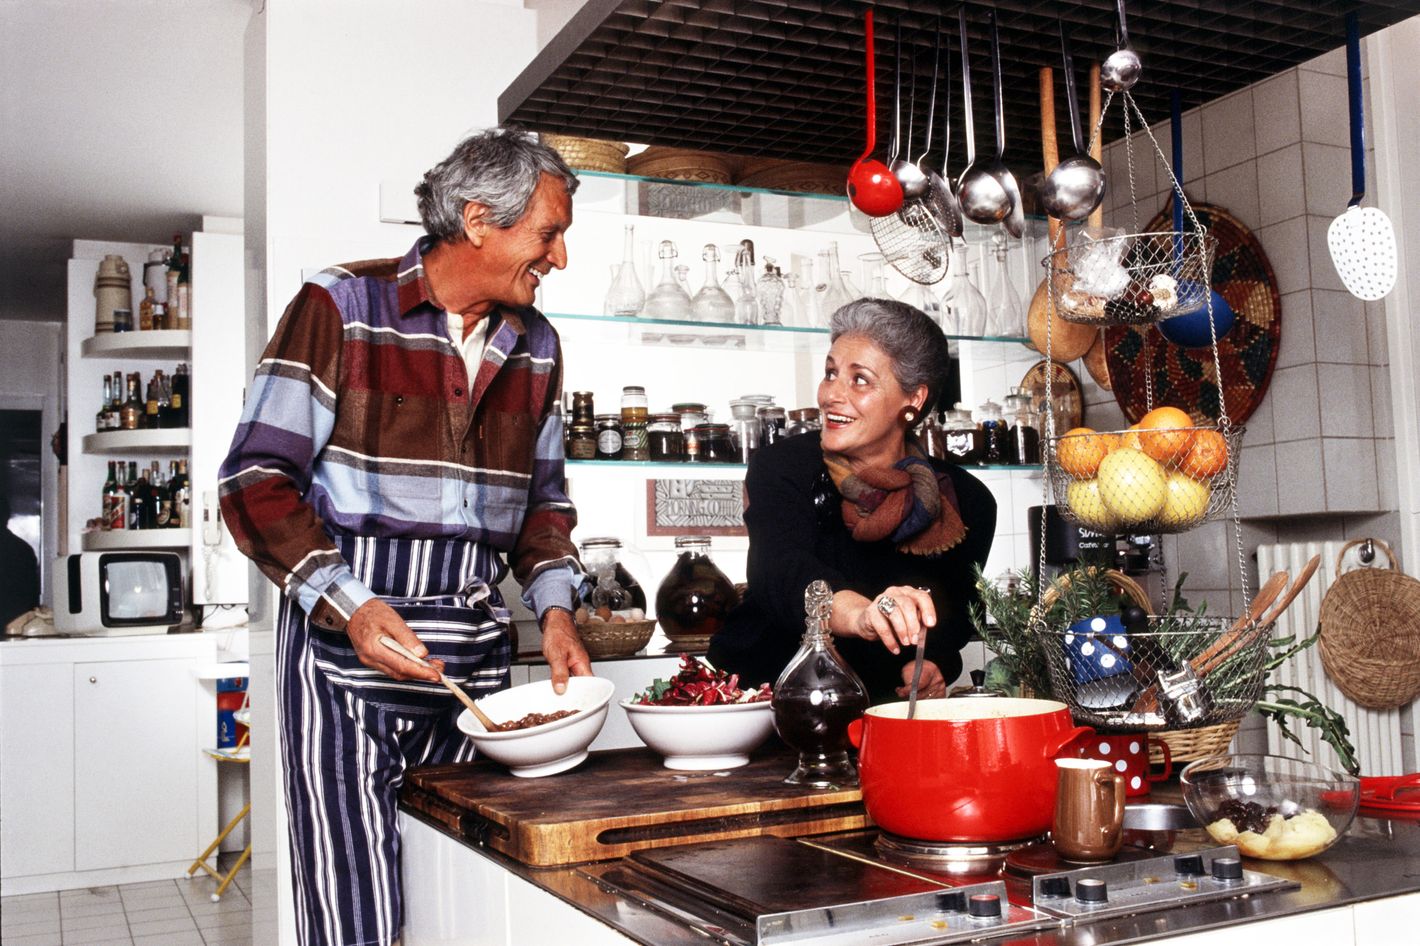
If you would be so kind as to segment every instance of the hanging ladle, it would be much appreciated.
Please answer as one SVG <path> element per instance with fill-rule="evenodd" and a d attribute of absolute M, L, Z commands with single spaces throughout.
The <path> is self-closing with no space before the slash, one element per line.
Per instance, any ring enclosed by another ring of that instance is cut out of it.
<path fill-rule="evenodd" d="M 948 46 L 947 55 L 943 119 L 943 155 L 940 162 L 941 170 L 940 175 L 929 166 L 925 168 L 929 179 L 929 191 L 925 199 L 930 212 L 935 216 L 940 227 L 949 237 L 960 238 L 963 233 L 961 211 L 951 186 L 947 167 L 950 153 L 950 51 Z M 939 60 L 934 60 L 934 79 L 932 107 L 929 114 L 934 113 Z M 942 48 L 942 32 L 939 14 L 937 32 L 937 49 L 939 55 Z M 931 138 L 932 126 L 929 118 L 927 138 Z M 918 167 L 923 167 L 921 159 Z"/>
<path fill-rule="evenodd" d="M 993 85 L 995 104 L 996 155 L 990 169 L 1000 182 L 1010 201 L 1010 207 L 1002 223 L 1006 230 L 1012 237 L 1019 238 L 1023 236 L 1025 227 L 1023 203 L 1018 183 L 1004 162 L 1005 138 L 1003 92 L 998 26 L 995 10 L 988 12 L 992 46 L 991 50 L 993 74 Z"/>
<path fill-rule="evenodd" d="M 911 122 L 906 140 L 901 136 L 902 35 L 902 29 L 899 21 L 897 28 L 897 47 L 896 54 L 897 68 L 894 100 L 895 108 L 893 143 L 889 167 L 900 185 L 905 199 L 918 199 L 926 194 L 930 185 L 927 177 L 914 162 L 910 161 L 908 156 L 911 142 Z M 915 113 L 915 69 L 914 65 L 909 108 L 909 117 Z"/>
<path fill-rule="evenodd" d="M 1101 164 L 1088 154 L 1079 119 L 1079 105 L 1072 58 L 1064 25 L 1062 20 L 1059 27 L 1070 121 L 1075 154 L 1059 163 L 1046 178 L 1041 189 L 1041 201 L 1049 215 L 1065 221 L 1075 221 L 1086 217 L 1101 203 L 1105 190 L 1106 178 Z"/>
<path fill-rule="evenodd" d="M 902 188 L 886 164 L 870 157 L 876 147 L 876 97 L 873 12 L 870 7 L 865 13 L 866 67 L 866 148 L 850 170 L 847 185 L 847 193 L 852 203 L 857 209 L 870 216 L 884 216 L 897 212 L 901 207 L 903 200 Z"/>
<path fill-rule="evenodd" d="M 1111 92 L 1119 92 L 1131 90 L 1139 80 L 1142 70 L 1142 63 L 1138 55 L 1130 48 L 1127 29 L 1124 0 L 1116 0 L 1118 21 L 1117 26 L 1117 50 L 1105 59 L 1101 71 L 1101 83 L 1103 88 Z"/>
<path fill-rule="evenodd" d="M 1011 213 L 1011 196 L 991 170 L 994 162 L 984 161 L 978 164 L 975 151 L 973 109 L 966 14 L 964 6 L 959 12 L 959 26 L 962 62 L 962 90 L 965 132 L 968 164 L 959 179 L 956 195 L 962 214 L 968 219 L 980 224 L 987 225 L 999 223 Z"/>

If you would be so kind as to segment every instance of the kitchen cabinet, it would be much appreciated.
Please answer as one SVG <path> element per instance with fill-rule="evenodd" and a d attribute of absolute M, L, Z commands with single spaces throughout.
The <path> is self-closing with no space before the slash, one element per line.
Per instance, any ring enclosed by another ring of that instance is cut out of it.
<path fill-rule="evenodd" d="M 82 639 L 41 639 L 0 642 L 0 858 L 0 889 L 6 895 L 181 876 L 192 859 L 217 832 L 217 781 L 215 768 L 200 750 L 215 743 L 216 695 L 193 670 L 217 659 L 215 635 L 184 634 Z"/>

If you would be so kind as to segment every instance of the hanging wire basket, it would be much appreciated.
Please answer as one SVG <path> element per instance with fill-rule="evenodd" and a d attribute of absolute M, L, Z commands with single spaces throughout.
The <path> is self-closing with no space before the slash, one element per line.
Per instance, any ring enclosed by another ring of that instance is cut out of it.
<path fill-rule="evenodd" d="M 1237 466 L 1245 427 L 1179 427 L 1068 434 L 1046 440 L 1047 469 L 1054 495 L 1064 518 L 1103 534 L 1151 534 L 1183 532 L 1229 513 L 1235 500 Z"/>
<path fill-rule="evenodd" d="M 1205 232 L 1160 232 L 1091 236 L 1098 231 L 1087 230 L 1071 236 L 1069 245 L 1057 248 L 1041 262 L 1050 272 L 1057 313 L 1068 321 L 1094 325 L 1143 324 L 1197 311 L 1208 305 L 1216 240 Z"/>
<path fill-rule="evenodd" d="M 871 230 L 876 243 L 887 262 L 906 278 L 918 284 L 929 285 L 940 282 L 947 275 L 951 252 L 951 240 L 931 205 L 922 199 L 907 199 L 896 213 L 871 218 Z"/>
<path fill-rule="evenodd" d="M 1271 627 L 1185 612 L 1167 616 L 1150 616 L 1148 631 L 1126 632 L 1117 617 L 1088 618 L 1064 629 L 1040 629 L 1048 662 L 1053 697 L 1067 703 L 1076 722 L 1103 728 L 1137 731 L 1206 727 L 1237 720 L 1246 714 L 1263 694 Z"/>

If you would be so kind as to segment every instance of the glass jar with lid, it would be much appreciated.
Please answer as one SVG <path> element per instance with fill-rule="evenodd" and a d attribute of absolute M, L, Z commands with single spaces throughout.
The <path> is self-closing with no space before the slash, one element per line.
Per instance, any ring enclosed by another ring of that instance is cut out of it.
<path fill-rule="evenodd" d="M 1000 464 L 1008 462 L 1007 445 L 1008 439 L 1005 418 L 999 405 L 989 399 L 978 408 L 975 416 L 983 436 L 983 447 L 982 462 L 988 464 Z"/>
<path fill-rule="evenodd" d="M 662 629 L 671 641 L 684 645 L 704 645 L 723 625 L 726 617 L 738 600 L 738 595 L 732 583 L 710 558 L 711 540 L 708 536 L 682 536 L 676 538 L 677 560 L 659 587 L 656 596 L 656 613 Z"/>
<path fill-rule="evenodd" d="M 1008 425 L 1008 450 L 1010 462 L 1026 465 L 1040 464 L 1040 447 L 1039 420 L 1035 411 L 1032 398 L 1022 387 L 1014 387 L 1005 400 L 1005 419 Z"/>
<path fill-rule="evenodd" d="M 757 416 L 757 405 L 754 401 L 738 399 L 730 402 L 732 418 L 731 427 L 731 435 L 738 462 L 747 463 L 754 452 L 758 450 L 761 441 L 762 429 Z"/>
<path fill-rule="evenodd" d="M 953 409 L 945 412 L 944 437 L 947 460 L 962 465 L 973 465 L 980 464 L 984 455 L 984 434 L 963 403 L 957 403 Z"/>
<path fill-rule="evenodd" d="M 693 459 L 699 462 L 710 463 L 731 463 L 740 462 L 739 454 L 732 439 L 729 425 L 715 423 L 699 424 L 693 431 L 697 447 L 697 454 Z"/>
<path fill-rule="evenodd" d="M 595 458 L 599 460 L 618 460 L 622 458 L 623 440 L 620 414 L 602 414 L 595 417 L 596 437 L 596 451 Z"/>
<path fill-rule="evenodd" d="M 693 402 L 683 402 L 672 405 L 672 410 L 679 415 L 684 447 L 685 459 L 692 462 L 699 462 L 699 441 L 695 431 L 698 426 L 709 422 L 710 414 L 705 404 Z"/>
<path fill-rule="evenodd" d="M 613 612 L 639 609 L 644 618 L 647 601 L 644 589 L 623 563 L 624 554 L 621 541 L 614 537 L 593 537 L 581 542 L 581 556 L 583 567 L 593 584 L 587 602 L 594 609 L 605 608 Z"/>
<path fill-rule="evenodd" d="M 785 436 L 791 436 L 821 430 L 822 426 L 820 412 L 817 407 L 795 409 L 788 412 L 788 418 L 789 422 L 785 430 Z"/>
<path fill-rule="evenodd" d="M 573 391 L 572 396 L 571 423 L 590 426 L 594 426 L 595 420 L 593 393 L 589 391 Z"/>
<path fill-rule="evenodd" d="M 684 438 L 680 423 L 680 415 L 672 412 L 650 415 L 647 429 L 648 447 L 651 460 L 657 462 L 679 462 L 685 460 Z"/>
<path fill-rule="evenodd" d="M 566 443 L 566 454 L 568 459 L 575 460 L 590 460 L 595 459 L 597 451 L 597 435 L 595 427 L 590 424 L 573 423 L 567 430 Z"/>
<path fill-rule="evenodd" d="M 943 460 L 947 459 L 946 440 L 946 434 L 939 412 L 931 411 L 926 414 L 916 432 L 917 440 L 923 451 L 929 457 Z"/>
<path fill-rule="evenodd" d="M 786 436 L 787 422 L 785 409 L 771 404 L 758 408 L 758 416 L 761 423 L 762 431 L 761 443 L 765 445 L 771 444 Z"/>
<path fill-rule="evenodd" d="M 632 461 L 649 461 L 649 451 L 647 439 L 648 401 L 644 386 L 624 386 L 622 394 L 621 408 L 622 446 L 621 459 Z"/>

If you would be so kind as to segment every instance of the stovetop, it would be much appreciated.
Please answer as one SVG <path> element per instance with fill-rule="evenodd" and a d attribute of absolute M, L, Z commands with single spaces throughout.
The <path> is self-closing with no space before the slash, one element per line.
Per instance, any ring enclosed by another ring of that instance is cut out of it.
<path fill-rule="evenodd" d="M 1196 902 L 1242 897 L 1298 887 L 1297 883 L 1243 869 L 1236 848 L 1183 844 L 1170 853 L 1130 848 L 1114 863 L 1087 866 L 1054 861 L 1047 844 L 943 845 L 955 855 L 965 850 L 991 855 L 975 862 L 946 857 L 939 865 L 918 857 L 907 863 L 890 843 L 885 850 L 877 830 L 808 838 L 758 837 L 640 851 L 614 863 L 588 865 L 577 870 L 604 888 L 685 924 L 713 940 L 735 946 L 773 946 L 800 942 L 858 944 L 948 943 L 994 938 L 1123 915 L 1180 908 Z M 1022 862 L 1012 869 L 1008 857 Z"/>

